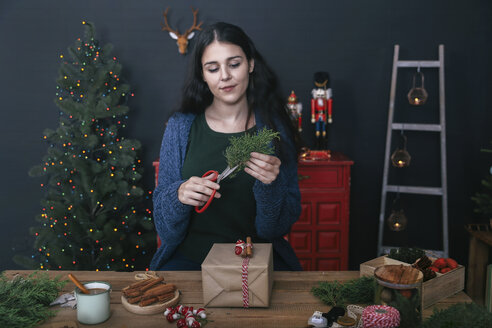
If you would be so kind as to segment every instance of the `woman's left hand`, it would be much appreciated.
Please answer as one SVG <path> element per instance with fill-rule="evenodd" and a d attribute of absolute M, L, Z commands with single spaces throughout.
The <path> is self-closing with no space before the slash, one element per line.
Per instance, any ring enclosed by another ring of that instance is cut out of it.
<path fill-rule="evenodd" d="M 252 151 L 250 159 L 246 164 L 245 172 L 249 174 L 260 181 L 265 184 L 269 184 L 273 182 L 277 177 L 279 173 L 281 163 L 280 159 L 274 156 L 253 152 Z"/>

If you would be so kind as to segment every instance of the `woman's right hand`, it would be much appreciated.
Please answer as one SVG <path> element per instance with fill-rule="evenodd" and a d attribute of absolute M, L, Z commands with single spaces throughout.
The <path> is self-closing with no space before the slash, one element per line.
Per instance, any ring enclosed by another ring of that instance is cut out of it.
<path fill-rule="evenodd" d="M 213 174 L 207 176 L 204 178 L 193 176 L 183 183 L 180 186 L 178 190 L 178 198 L 180 202 L 187 205 L 196 206 L 203 206 L 208 200 L 212 194 L 213 189 L 219 190 L 220 185 L 210 180 L 215 177 Z M 220 198 L 221 196 L 219 192 L 216 192 L 214 198 Z"/>

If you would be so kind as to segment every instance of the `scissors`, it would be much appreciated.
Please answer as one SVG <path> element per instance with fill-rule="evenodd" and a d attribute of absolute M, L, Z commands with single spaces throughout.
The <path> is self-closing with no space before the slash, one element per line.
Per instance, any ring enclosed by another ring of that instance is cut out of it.
<path fill-rule="evenodd" d="M 216 176 L 210 180 L 218 184 L 224 179 L 236 170 L 239 165 L 237 165 L 232 168 L 229 167 L 231 166 L 227 166 L 226 169 L 219 174 L 218 171 L 214 170 L 210 170 L 206 172 L 206 173 L 202 175 L 202 178 L 204 178 L 211 175 L 215 175 Z M 198 214 L 203 212 L 208 208 L 212 201 L 216 193 L 216 189 L 213 189 L 213 191 L 210 197 L 206 203 L 202 208 L 199 208 L 199 206 L 195 206 L 195 210 Z"/>

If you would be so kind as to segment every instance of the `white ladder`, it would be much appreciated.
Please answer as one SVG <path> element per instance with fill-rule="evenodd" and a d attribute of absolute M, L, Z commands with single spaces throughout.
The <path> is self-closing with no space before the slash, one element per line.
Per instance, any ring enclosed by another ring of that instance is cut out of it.
<path fill-rule="evenodd" d="M 426 250 L 426 252 L 440 257 L 449 257 L 448 229 L 447 182 L 446 159 L 446 141 L 445 118 L 445 98 L 444 75 L 444 45 L 439 45 L 439 60 L 399 60 L 399 46 L 395 44 L 392 73 L 386 142 L 381 201 L 381 205 L 379 223 L 378 246 L 378 255 L 383 254 L 387 254 L 393 247 L 383 245 L 383 237 L 385 218 L 386 200 L 388 192 L 428 195 L 436 195 L 441 196 L 442 204 L 442 235 L 443 245 L 442 250 Z M 397 185 L 388 185 L 388 173 L 390 165 L 392 130 L 402 130 L 440 132 L 441 178 L 441 187 L 429 187 Z M 396 87 L 398 68 L 439 68 L 439 108 L 440 124 L 434 124 L 394 123 L 394 114 Z"/>

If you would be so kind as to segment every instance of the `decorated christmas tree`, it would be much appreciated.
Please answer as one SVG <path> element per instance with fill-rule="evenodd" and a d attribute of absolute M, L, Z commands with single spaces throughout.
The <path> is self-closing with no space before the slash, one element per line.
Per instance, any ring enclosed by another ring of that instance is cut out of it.
<path fill-rule="evenodd" d="M 120 270 L 145 269 L 155 245 L 155 234 L 150 210 L 144 207 L 150 197 L 139 184 L 143 173 L 142 163 L 138 156 L 140 142 L 120 136 L 120 130 L 124 127 L 129 109 L 126 105 L 128 97 L 133 95 L 121 76 L 122 67 L 111 54 L 112 45 L 101 46 L 95 38 L 94 24 L 83 22 L 86 28 L 84 39 L 77 39 L 74 46 L 67 48 L 72 60 L 68 61 L 61 55 L 63 61 L 60 67 L 55 102 L 60 110 L 59 125 L 56 130 L 46 129 L 43 138 L 50 144 L 41 164 L 32 168 L 28 174 L 32 176 L 43 176 L 47 179 L 41 185 L 46 192 L 41 204 L 43 209 L 36 219 L 41 224 L 30 229 L 35 238 L 34 246 L 36 254 L 29 259 L 17 257 L 15 262 L 42 269 L 85 270 Z"/>

